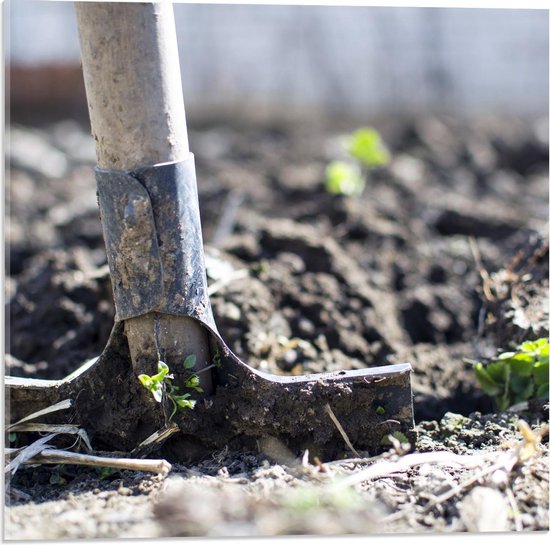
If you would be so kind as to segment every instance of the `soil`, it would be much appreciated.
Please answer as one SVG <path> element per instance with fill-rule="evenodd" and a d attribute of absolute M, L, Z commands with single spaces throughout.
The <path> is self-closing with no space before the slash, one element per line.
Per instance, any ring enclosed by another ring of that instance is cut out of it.
<path fill-rule="evenodd" d="M 350 123 L 196 124 L 190 129 L 190 144 L 196 158 L 201 216 L 212 305 L 219 332 L 235 353 L 253 367 L 276 374 L 306 374 L 408 362 L 413 366 L 414 411 L 418 434 L 416 451 L 484 455 L 503 452 L 522 439 L 517 420 L 522 417 L 536 431 L 548 420 L 547 409 L 531 404 L 529 411 L 499 414 L 476 382 L 471 363 L 488 359 L 526 339 L 548 336 L 548 124 L 486 118 L 468 122 L 442 117 L 378 120 L 376 124 L 393 155 L 390 165 L 369 172 L 365 193 L 359 198 L 330 195 L 323 188 L 325 165 L 340 155 L 342 136 L 358 126 Z M 537 454 L 508 469 L 500 480 L 497 472 L 443 463 L 420 465 L 335 490 L 335 484 L 377 462 L 364 458 L 294 464 L 273 452 L 220 450 L 193 464 L 174 463 L 167 478 L 126 470 L 112 473 L 69 465 L 21 467 L 6 490 L 6 537 L 13 539 L 381 533 L 387 532 L 548 530 L 548 439 L 545 435 Z M 69 120 L 35 126 L 12 125 L 6 231 L 9 258 L 6 274 L 6 375 L 47 379 L 60 379 L 103 350 L 113 326 L 114 308 L 95 191 L 93 143 L 84 124 Z M 474 476 L 473 481 L 444 500 L 438 497 Z M 387 458 L 398 459 L 403 447 L 395 444 Z"/>

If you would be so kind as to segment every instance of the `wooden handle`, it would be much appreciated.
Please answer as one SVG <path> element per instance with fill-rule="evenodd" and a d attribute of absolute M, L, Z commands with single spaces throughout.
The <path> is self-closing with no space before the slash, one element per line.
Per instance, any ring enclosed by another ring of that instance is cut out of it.
<path fill-rule="evenodd" d="M 84 78 L 93 137 L 95 141 L 98 165 L 103 168 L 129 170 L 142 166 L 182 160 L 189 156 L 189 148 L 181 81 L 177 42 L 172 4 L 164 2 L 157 3 L 75 2 L 79 30 Z M 195 354 L 197 371 L 211 364 L 207 333 L 201 326 L 191 318 L 151 313 L 127 320 L 124 324 L 135 373 L 156 373 L 157 362 L 161 356 L 170 366 L 180 364 L 190 354 Z M 209 372 L 201 374 L 201 383 L 206 393 L 211 390 L 211 377 Z"/>
<path fill-rule="evenodd" d="M 129 170 L 142 165 L 181 160 L 188 155 L 189 149 L 173 10 L 170 3 L 75 2 L 80 38 L 83 71 L 93 136 L 96 144 L 97 159 L 99 167 Z"/>

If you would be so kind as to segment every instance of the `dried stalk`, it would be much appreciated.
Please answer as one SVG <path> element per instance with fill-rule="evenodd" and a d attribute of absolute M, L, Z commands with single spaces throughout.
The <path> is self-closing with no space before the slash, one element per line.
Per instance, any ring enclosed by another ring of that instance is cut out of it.
<path fill-rule="evenodd" d="M 352 444 L 347 434 L 335 415 L 332 409 L 328 403 L 325 406 L 325 410 L 335 425 L 345 442 L 348 447 L 354 455 L 358 458 L 360 457 L 359 453 L 355 449 Z"/>
<path fill-rule="evenodd" d="M 169 473 L 172 467 L 170 463 L 163 459 L 145 459 L 115 458 L 100 456 L 88 455 L 50 448 L 46 448 L 33 457 L 22 462 L 26 464 L 66 464 L 81 465 L 97 467 L 106 467 L 118 469 L 124 469 L 149 472 L 165 475 Z"/>

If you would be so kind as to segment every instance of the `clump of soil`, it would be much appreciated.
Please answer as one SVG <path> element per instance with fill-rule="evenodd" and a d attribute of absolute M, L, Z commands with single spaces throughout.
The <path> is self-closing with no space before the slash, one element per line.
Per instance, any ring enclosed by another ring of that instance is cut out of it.
<path fill-rule="evenodd" d="M 323 188 L 324 166 L 338 154 L 338 136 L 357 127 L 292 126 L 266 127 L 195 126 L 189 140 L 196 157 L 200 204 L 213 311 L 220 333 L 237 354 L 254 367 L 277 374 L 303 374 L 411 361 L 421 450 L 446 449 L 455 452 L 482 452 L 500 447 L 503 436 L 519 438 L 514 419 L 493 415 L 492 401 L 478 388 L 471 365 L 526 339 L 548 335 L 548 129 L 541 125 L 492 119 L 466 125 L 453 119 L 428 118 L 383 121 L 377 124 L 394 157 L 388 167 L 371 172 L 362 198 L 331 196 Z M 175 466 L 169 485 L 129 472 L 101 480 L 92 470 L 71 470 L 52 484 L 56 469 L 21 469 L 14 478 L 8 513 L 13 537 L 92 537 L 184 535 L 248 535 L 475 529 L 471 508 L 491 494 L 510 502 L 508 489 L 487 484 L 481 491 L 472 488 L 425 513 L 415 507 L 381 527 L 378 520 L 410 505 L 425 505 L 421 490 L 434 490 L 467 477 L 463 471 L 443 468 L 437 478 L 418 470 L 401 477 L 371 481 L 340 500 L 317 496 L 308 489 L 357 468 L 352 464 L 338 466 L 328 478 L 318 465 L 301 473 L 261 454 L 224 452 L 193 467 Z M 37 128 L 13 127 L 6 232 L 9 254 L 6 288 L 8 322 L 6 372 L 14 376 L 59 379 L 102 351 L 112 327 L 114 310 L 95 193 L 93 148 L 83 127 L 71 121 Z M 535 457 L 514 472 L 510 487 L 519 514 L 502 521 L 503 529 L 548 529 L 546 460 Z M 63 512 L 67 523 L 52 528 L 43 522 L 56 511 Z M 462 415 L 462 425 L 449 428 L 449 413 Z M 88 526 L 79 524 L 78 509 L 88 512 Z M 197 506 L 201 496 L 212 508 L 205 514 Z M 174 508 L 171 494 L 190 499 Z M 373 502 L 384 506 L 380 512 L 372 508 Z"/>

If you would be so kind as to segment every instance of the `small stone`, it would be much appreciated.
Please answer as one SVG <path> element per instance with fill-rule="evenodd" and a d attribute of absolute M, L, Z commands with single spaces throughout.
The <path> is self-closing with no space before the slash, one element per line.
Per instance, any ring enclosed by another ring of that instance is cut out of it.
<path fill-rule="evenodd" d="M 132 490 L 130 488 L 122 486 L 121 485 L 118 489 L 118 494 L 124 496 L 129 496 L 133 494 Z"/>
<path fill-rule="evenodd" d="M 298 355 L 297 351 L 293 349 L 290 349 L 286 351 L 284 355 L 284 359 L 285 363 L 289 365 L 293 365 L 296 361 L 298 357 Z"/>
<path fill-rule="evenodd" d="M 458 508 L 463 522 L 468 532 L 505 532 L 510 530 L 510 528 L 507 514 L 508 510 L 508 504 L 505 497 L 498 491 L 492 488 L 481 486 L 477 486 L 463 499 Z"/>
<path fill-rule="evenodd" d="M 241 318 L 241 312 L 238 306 L 231 302 L 227 302 L 223 307 L 223 314 L 226 318 L 235 322 L 239 322 Z"/>

